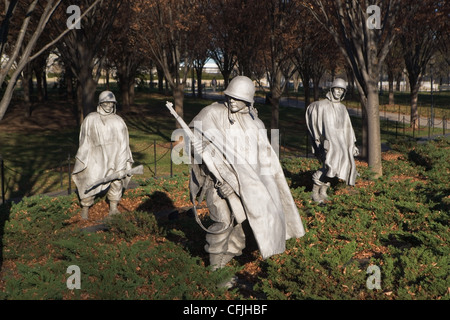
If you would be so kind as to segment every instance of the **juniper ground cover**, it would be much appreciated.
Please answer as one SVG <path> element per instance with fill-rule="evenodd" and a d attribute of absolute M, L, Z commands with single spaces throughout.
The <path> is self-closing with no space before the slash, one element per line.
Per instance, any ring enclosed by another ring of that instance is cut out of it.
<path fill-rule="evenodd" d="M 0 215 L 1 262 L 0 299 L 212 299 L 448 299 L 450 283 L 449 266 L 449 220 L 450 204 L 449 175 L 450 167 L 448 159 L 450 143 L 446 138 L 419 145 L 414 141 L 392 143 L 392 150 L 383 154 L 384 176 L 376 180 L 371 178 L 370 172 L 363 162 L 357 162 L 361 174 L 355 187 L 351 188 L 337 182 L 332 187 L 332 195 L 327 205 L 317 205 L 310 200 L 310 177 L 319 164 L 317 160 L 309 158 L 284 158 L 283 165 L 287 178 L 307 231 L 303 238 L 288 240 L 286 253 L 262 261 L 251 238 L 243 255 L 218 272 L 210 272 L 203 248 L 204 235 L 187 208 L 189 203 L 186 173 L 167 178 L 141 180 L 139 187 L 126 192 L 120 208 L 123 214 L 108 222 L 105 228 L 97 232 L 87 231 L 86 227 L 97 225 L 108 211 L 105 199 L 99 198 L 92 209 L 93 217 L 89 222 L 80 220 L 78 202 L 75 195 L 58 197 L 36 196 L 25 198 L 17 204 L 2 205 Z M 75 264 L 81 269 L 81 290 L 67 289 L 67 267 Z M 380 289 L 368 289 L 368 266 L 379 266 L 381 280 Z M 227 291 L 217 286 L 232 274 L 237 274 L 243 286 Z M 208 224 L 207 209 L 198 210 L 204 223 Z"/>

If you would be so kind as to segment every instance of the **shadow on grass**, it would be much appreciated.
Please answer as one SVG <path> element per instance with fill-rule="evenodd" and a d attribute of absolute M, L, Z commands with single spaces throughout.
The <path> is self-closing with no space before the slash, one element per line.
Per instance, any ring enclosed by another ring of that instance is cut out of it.
<path fill-rule="evenodd" d="M 45 133 L 33 135 L 12 135 L 2 147 L 2 153 L 5 160 L 5 177 L 7 188 L 9 188 L 9 199 L 13 200 L 39 193 L 44 193 L 59 190 L 62 183 L 68 186 L 68 172 L 69 156 L 72 161 L 77 149 L 77 132 L 73 131 L 66 132 L 52 133 Z"/>
<path fill-rule="evenodd" d="M 182 247 L 194 257 L 198 257 L 204 262 L 205 266 L 209 266 L 209 256 L 204 247 L 206 243 L 206 233 L 197 223 L 195 219 L 195 213 L 192 207 L 176 207 L 170 198 L 163 192 L 155 191 L 144 203 L 139 206 L 137 210 L 148 212 L 153 212 L 158 222 L 158 226 L 164 229 L 168 240 L 173 242 Z M 241 256 L 235 258 L 241 265 L 254 260 L 253 251 L 258 249 L 257 244 L 250 227 L 247 221 L 244 221 L 243 226 L 246 237 L 246 246 Z M 201 215 L 200 219 L 206 228 L 211 224 L 211 220 L 206 216 Z M 197 209 L 207 208 L 202 203 Z"/>
<path fill-rule="evenodd" d="M 197 224 L 194 217 L 194 213 L 191 207 L 176 207 L 171 199 L 167 195 L 165 192 L 155 191 L 150 195 L 148 199 L 139 206 L 137 210 L 153 213 L 156 218 L 159 227 L 163 228 L 167 234 L 166 238 L 171 241 L 181 246 L 189 252 L 193 256 L 197 256 L 204 260 L 205 259 L 203 245 L 204 247 L 204 233 Z"/>
<path fill-rule="evenodd" d="M 312 191 L 313 183 L 312 177 L 316 170 L 310 171 L 306 171 L 297 173 L 293 173 L 287 170 L 285 170 L 284 169 L 285 177 L 291 180 L 290 188 L 295 189 L 299 187 L 305 187 L 305 191 Z"/>
<path fill-rule="evenodd" d="M 3 241 L 5 225 L 9 218 L 11 208 L 11 204 L 10 203 L 6 203 L 1 205 L 0 206 L 0 272 L 1 272 L 3 265 Z"/>

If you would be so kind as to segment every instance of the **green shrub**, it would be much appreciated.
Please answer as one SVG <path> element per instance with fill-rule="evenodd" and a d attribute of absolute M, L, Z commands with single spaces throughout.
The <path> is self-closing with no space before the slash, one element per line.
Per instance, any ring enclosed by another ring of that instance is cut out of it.
<path fill-rule="evenodd" d="M 64 234 L 64 229 L 67 225 L 67 221 L 71 215 L 70 208 L 75 200 L 72 196 L 53 198 L 45 196 L 32 196 L 34 197 L 25 198 L 17 204 L 13 204 L 10 210 L 9 219 L 5 224 L 3 244 L 4 248 L 4 258 L 8 259 L 12 259 L 20 257 L 30 259 L 37 258 L 48 253 L 50 249 L 48 245 L 50 241 Z"/>
<path fill-rule="evenodd" d="M 284 159 L 283 164 L 286 176 L 307 232 L 303 238 L 288 240 L 286 252 L 257 263 L 260 268 L 251 296 L 277 299 L 448 299 L 450 254 L 449 231 L 450 200 L 449 179 L 450 165 L 448 159 L 449 139 L 418 144 L 407 141 L 392 145 L 402 155 L 383 162 L 384 176 L 374 180 L 369 168 L 359 168 L 360 176 L 356 187 L 349 188 L 341 183 L 335 183 L 330 191 L 330 202 L 320 206 L 310 200 L 310 178 L 319 165 L 316 159 Z M 173 205 L 171 198 L 162 195 L 189 196 L 186 186 L 186 175 L 165 179 L 149 179 L 138 188 L 127 193 L 128 198 L 140 197 L 147 203 L 138 210 L 115 216 L 107 222 L 108 230 L 94 233 L 83 231 L 68 222 L 76 212 L 73 205 L 79 200 L 71 196 L 58 198 L 38 197 L 25 198 L 21 203 L 1 207 L 3 230 L 2 238 L 3 260 L 13 262 L 17 268 L 3 270 L 3 288 L 0 292 L 0 299 L 239 299 L 245 296 L 237 289 L 226 293 L 217 286 L 244 266 L 235 261 L 232 266 L 212 273 L 204 264 L 204 236 L 193 219 L 159 220 L 151 212 L 153 208 Z M 69 265 L 78 265 L 81 271 L 81 290 L 68 290 L 66 284 L 69 275 L 66 271 Z M 367 266 L 379 266 L 381 274 L 381 289 L 367 288 Z"/>
<path fill-rule="evenodd" d="M 325 205 L 318 205 L 310 201 L 309 194 L 303 186 L 292 189 L 293 197 L 301 204 L 301 214 L 308 231 L 303 238 L 289 242 L 288 252 L 263 262 L 264 274 L 256 289 L 264 293 L 270 299 L 448 299 L 450 253 L 448 235 L 449 207 L 449 139 L 435 141 L 421 145 L 407 141 L 395 146 L 404 155 L 392 160 L 383 162 L 384 177 L 372 179 L 369 171 L 361 167 L 359 181 L 367 181 L 362 188 L 356 188 L 351 192 L 331 196 L 331 202 Z M 366 272 L 368 265 L 379 266 L 381 273 L 381 289 L 370 289 L 365 286 L 369 276 Z M 288 173 L 294 172 L 300 176 L 305 174 L 290 167 Z M 334 191 L 342 189 L 341 185 L 336 185 Z"/>
<path fill-rule="evenodd" d="M 153 214 L 140 211 L 124 213 L 116 216 L 108 222 L 109 231 L 92 233 L 71 228 L 65 221 L 70 217 L 69 209 L 73 199 L 67 198 L 44 198 L 34 197 L 12 207 L 10 220 L 5 229 L 5 259 L 17 259 L 17 270 L 13 273 L 5 273 L 5 289 L 0 295 L 1 299 L 187 299 L 224 299 L 224 289 L 219 289 L 218 285 L 228 278 L 236 271 L 229 268 L 216 272 L 210 272 L 202 263 L 199 257 L 193 257 L 183 248 L 164 238 L 166 231 L 159 226 Z M 68 290 L 66 283 L 70 274 L 65 272 L 70 265 L 77 265 L 81 271 L 81 290 Z"/>

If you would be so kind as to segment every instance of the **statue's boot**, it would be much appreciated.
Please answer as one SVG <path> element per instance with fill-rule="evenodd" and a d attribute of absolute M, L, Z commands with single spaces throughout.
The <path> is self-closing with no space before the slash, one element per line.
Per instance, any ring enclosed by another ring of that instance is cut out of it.
<path fill-rule="evenodd" d="M 210 262 L 213 271 L 225 267 L 225 266 L 234 256 L 235 255 L 227 254 L 210 254 Z M 229 289 L 233 287 L 237 284 L 237 276 L 232 276 L 230 279 L 225 281 L 217 286 L 220 288 L 224 288 Z"/>
<path fill-rule="evenodd" d="M 111 216 L 115 215 L 120 214 L 120 211 L 118 209 L 118 205 L 119 201 L 110 201 L 110 205 L 109 216 Z"/>
<path fill-rule="evenodd" d="M 321 189 L 321 186 L 316 184 L 313 184 L 312 194 L 311 196 L 313 200 L 314 201 L 318 203 L 323 203 L 323 201 L 322 197 L 320 193 Z"/>
<path fill-rule="evenodd" d="M 327 201 L 328 197 L 327 192 L 327 190 L 330 186 L 331 185 L 329 181 L 328 183 L 324 184 L 325 185 L 320 186 L 319 192 L 319 196 L 322 200 L 322 202 L 323 202 Z"/>
<path fill-rule="evenodd" d="M 215 254 L 211 253 L 210 256 L 210 265 L 212 266 L 212 270 L 214 271 L 220 268 L 222 268 L 230 261 L 231 261 L 234 256 L 235 255 L 227 254 Z"/>
<path fill-rule="evenodd" d="M 87 206 L 83 206 L 82 209 L 81 213 L 81 217 L 83 220 L 87 220 L 89 216 L 89 207 Z"/>

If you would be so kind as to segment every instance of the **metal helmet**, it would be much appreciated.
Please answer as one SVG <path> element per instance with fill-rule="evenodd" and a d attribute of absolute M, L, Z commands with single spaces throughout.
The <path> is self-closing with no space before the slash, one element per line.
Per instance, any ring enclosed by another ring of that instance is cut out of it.
<path fill-rule="evenodd" d="M 253 104 L 254 102 L 255 87 L 252 80 L 245 76 L 237 76 L 232 79 L 224 93 L 226 95 L 239 100 L 245 101 L 249 103 Z"/>
<path fill-rule="evenodd" d="M 104 91 L 100 93 L 99 98 L 99 104 L 107 102 L 112 102 L 117 104 L 117 102 L 114 94 L 110 91 Z"/>
<path fill-rule="evenodd" d="M 331 86 L 331 89 L 336 88 L 341 88 L 345 90 L 347 90 L 347 86 L 346 81 L 340 78 L 336 78 L 333 82 Z"/>

